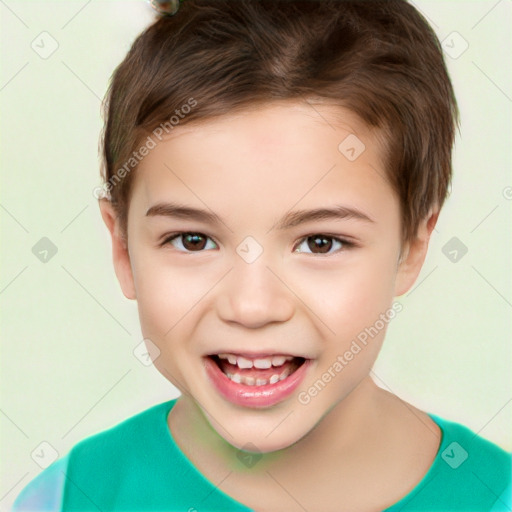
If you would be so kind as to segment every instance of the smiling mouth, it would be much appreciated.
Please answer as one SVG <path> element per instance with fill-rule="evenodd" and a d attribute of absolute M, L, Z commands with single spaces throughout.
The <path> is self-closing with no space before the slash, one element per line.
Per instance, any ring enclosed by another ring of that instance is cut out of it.
<path fill-rule="evenodd" d="M 285 379 L 291 375 L 305 363 L 306 359 L 302 357 L 298 357 L 287 355 L 278 355 L 254 357 L 250 357 L 229 353 L 219 353 L 208 356 L 231 381 L 240 384 L 248 386 L 265 386 L 270 384 L 274 384 Z"/>

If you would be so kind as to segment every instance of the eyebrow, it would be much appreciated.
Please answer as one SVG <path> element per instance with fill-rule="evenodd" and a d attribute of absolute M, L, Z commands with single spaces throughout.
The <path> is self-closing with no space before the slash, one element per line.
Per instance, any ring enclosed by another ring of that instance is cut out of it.
<path fill-rule="evenodd" d="M 289 229 L 308 222 L 323 220 L 342 220 L 353 219 L 363 221 L 369 223 L 375 223 L 375 221 L 363 212 L 355 208 L 338 205 L 331 208 L 320 208 L 308 210 L 300 210 L 286 213 L 272 229 L 283 230 Z M 210 211 L 194 208 L 176 203 L 159 203 L 147 209 L 146 217 L 159 216 L 192 220 L 216 225 L 225 223 L 218 215 Z"/>

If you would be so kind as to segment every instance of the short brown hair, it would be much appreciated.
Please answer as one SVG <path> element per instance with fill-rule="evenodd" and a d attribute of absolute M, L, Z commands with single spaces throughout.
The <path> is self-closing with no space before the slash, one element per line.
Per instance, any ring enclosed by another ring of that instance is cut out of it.
<path fill-rule="evenodd" d="M 116 176 L 116 171 L 132 157 L 134 151 L 158 125 L 169 125 L 170 117 L 185 105 L 190 105 L 185 116 L 179 116 L 179 124 L 205 120 L 279 100 L 312 98 L 348 108 L 369 126 L 381 130 L 386 144 L 384 163 L 386 174 L 400 201 L 402 220 L 402 240 L 408 241 L 414 238 L 419 223 L 432 208 L 440 210 L 448 193 L 452 172 L 451 154 L 459 112 L 439 41 L 424 17 L 404 0 L 184 0 L 177 14 L 159 18 L 137 37 L 126 57 L 114 72 L 105 101 L 105 127 L 102 136 L 103 177 L 122 229 L 126 233 L 130 190 L 136 162 Z"/>

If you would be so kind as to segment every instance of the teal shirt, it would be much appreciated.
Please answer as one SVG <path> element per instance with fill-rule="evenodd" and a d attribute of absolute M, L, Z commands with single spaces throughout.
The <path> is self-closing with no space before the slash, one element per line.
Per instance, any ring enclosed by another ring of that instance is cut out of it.
<path fill-rule="evenodd" d="M 64 456 L 45 469 L 24 488 L 13 505 L 12 512 L 33 511 L 150 511 L 163 510 L 175 512 L 250 512 L 248 508 L 221 491 L 201 474 L 176 444 L 167 426 L 167 415 L 177 400 L 169 400 L 133 416 L 113 427 L 80 441 Z M 441 511 L 488 512 L 511 512 L 511 454 L 476 434 L 463 425 L 428 414 L 440 427 L 442 434 L 441 445 L 432 466 L 418 485 L 407 495 L 383 512 Z"/>

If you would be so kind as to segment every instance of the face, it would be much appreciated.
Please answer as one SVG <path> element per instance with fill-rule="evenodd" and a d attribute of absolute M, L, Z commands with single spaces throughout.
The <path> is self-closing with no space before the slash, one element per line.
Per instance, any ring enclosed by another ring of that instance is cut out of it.
<path fill-rule="evenodd" d="M 288 447 L 306 435 L 323 417 L 367 377 L 381 346 L 388 322 L 396 313 L 392 299 L 410 287 L 420 269 L 424 254 L 412 252 L 400 266 L 400 204 L 384 175 L 381 151 L 376 138 L 353 114 L 338 108 L 297 103 L 280 103 L 195 125 L 179 127 L 144 158 L 137 168 L 128 215 L 128 245 L 125 251 L 115 234 L 115 221 L 110 217 L 116 271 L 126 296 L 137 300 L 143 335 L 160 349 L 154 363 L 162 375 L 195 401 L 212 426 L 229 444 L 241 448 L 252 442 L 262 453 Z M 104 219 L 110 214 L 104 206 Z"/>

